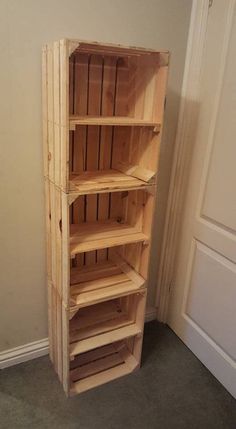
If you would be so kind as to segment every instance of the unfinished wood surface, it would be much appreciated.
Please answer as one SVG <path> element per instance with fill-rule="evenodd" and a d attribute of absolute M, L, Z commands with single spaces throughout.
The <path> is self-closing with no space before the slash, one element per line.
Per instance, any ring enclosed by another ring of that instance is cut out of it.
<path fill-rule="evenodd" d="M 116 170 L 112 169 L 108 170 L 86 171 L 79 174 L 74 174 L 76 173 L 70 175 L 69 190 L 70 193 L 74 192 L 79 195 L 83 195 L 95 193 L 103 193 L 112 191 L 113 192 L 124 190 L 131 190 L 143 188 L 147 186 L 147 182 L 154 174 L 153 172 L 149 173 L 143 174 L 143 179 L 138 178 L 134 177 L 137 175 L 137 168 L 132 170 L 123 172 Z"/>
<path fill-rule="evenodd" d="M 72 268 L 71 272 L 70 303 L 72 309 L 75 307 L 81 307 L 93 304 L 113 298 L 129 295 L 139 290 L 145 286 L 145 280 L 134 271 L 125 261 L 118 257 L 119 261 L 114 262 L 108 261 L 103 261 L 88 267 L 87 266 L 80 268 Z"/>
<path fill-rule="evenodd" d="M 106 117 L 98 116 L 70 116 L 70 130 L 75 130 L 76 125 L 83 125 L 106 126 L 141 126 L 155 127 L 156 131 L 160 131 L 161 124 L 157 122 L 150 120 L 141 119 L 129 117 L 115 116 L 110 117 L 110 116 Z"/>
<path fill-rule="evenodd" d="M 43 50 L 43 120 L 44 166 L 46 204 L 47 256 L 50 356 L 66 394 L 79 393 L 135 370 L 140 364 L 145 309 L 151 234 L 163 117 L 168 64 L 168 53 L 136 48 L 65 39 L 48 45 Z"/>
<path fill-rule="evenodd" d="M 71 255 L 75 255 L 78 253 L 117 246 L 129 243 L 132 243 L 149 240 L 148 236 L 144 234 L 134 227 L 111 220 L 103 221 L 87 223 L 76 225 L 75 224 L 71 225 L 70 242 L 70 249 Z"/>
<path fill-rule="evenodd" d="M 122 376 L 131 372 L 137 368 L 138 363 L 128 348 L 125 341 L 120 342 L 101 347 L 92 351 L 82 354 L 75 358 L 76 367 L 70 371 L 71 387 L 70 393 L 71 395 L 82 392 L 114 379 Z"/>
<path fill-rule="evenodd" d="M 114 342 L 141 334 L 141 330 L 137 327 L 136 323 L 131 325 L 127 326 L 112 330 L 112 331 L 89 338 L 70 345 L 70 358 L 73 359 L 76 355 L 105 345 L 110 344 Z"/>
<path fill-rule="evenodd" d="M 47 45 L 45 45 L 42 50 L 42 117 L 43 139 L 43 153 L 44 173 L 44 177 L 48 177 L 49 172 L 48 169 L 49 168 L 48 163 L 48 82 L 47 61 L 48 61 L 47 56 Z"/>

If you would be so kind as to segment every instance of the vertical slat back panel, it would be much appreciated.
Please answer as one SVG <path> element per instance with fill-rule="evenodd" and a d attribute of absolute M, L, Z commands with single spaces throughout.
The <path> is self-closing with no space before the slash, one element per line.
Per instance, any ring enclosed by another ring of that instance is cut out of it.
<path fill-rule="evenodd" d="M 155 99 L 155 91 L 157 74 L 158 68 L 159 56 L 155 55 L 151 55 L 151 56 L 147 58 L 145 62 L 144 61 L 142 67 L 143 73 L 143 77 L 145 85 L 144 90 L 144 106 L 143 119 L 152 120 L 153 118 L 154 104 L 156 100 Z"/>
<path fill-rule="evenodd" d="M 129 111 L 128 104 L 129 81 L 128 80 L 129 72 L 128 63 L 128 59 L 126 58 L 118 58 L 116 68 L 117 66 L 116 75 L 117 73 L 116 80 L 116 89 L 115 104 L 114 115 L 119 116 L 127 116 Z"/>
<path fill-rule="evenodd" d="M 80 115 L 87 115 L 88 97 L 88 65 L 89 59 L 88 55 L 82 54 L 76 54 L 74 60 L 74 81 L 73 110 L 73 114 Z M 75 131 L 73 133 L 73 154 L 72 171 L 78 173 L 85 170 L 86 154 L 87 149 L 86 148 L 87 134 L 88 130 L 86 126 L 77 126 Z M 73 223 L 76 223 L 85 221 L 85 196 L 81 196 L 73 203 Z M 75 257 L 76 265 L 81 266 L 84 264 L 84 255 L 80 254 Z"/>
<path fill-rule="evenodd" d="M 88 85 L 88 107 L 87 111 L 88 115 L 100 115 L 101 113 L 103 78 L 104 65 L 102 57 L 97 55 L 91 55 L 88 74 L 89 78 Z M 89 126 L 87 134 L 87 147 L 86 168 L 88 171 L 93 170 L 97 170 L 99 165 L 100 136 L 100 128 L 97 126 Z M 98 195 L 88 195 L 86 198 L 86 222 L 96 221 L 98 218 Z M 86 264 L 96 263 L 96 251 L 86 254 Z"/>
<path fill-rule="evenodd" d="M 114 132 L 112 146 L 112 155 L 111 164 L 112 168 L 116 169 L 116 167 L 117 163 L 122 162 L 126 163 L 126 165 L 130 158 L 130 134 L 134 128 L 118 126 L 120 127 L 114 127 Z"/>
<path fill-rule="evenodd" d="M 123 222 L 124 218 L 124 209 L 126 198 L 127 198 L 126 193 L 118 192 L 114 192 L 116 193 L 110 193 L 110 201 L 109 214 L 109 218 L 112 219 L 116 220 L 120 222 Z"/>
<path fill-rule="evenodd" d="M 143 228 L 143 210 L 144 198 L 145 192 L 141 190 L 133 190 L 135 191 L 130 191 L 128 195 L 127 202 L 126 216 L 125 221 L 130 225 L 134 227 L 139 231 L 141 232 Z"/>
<path fill-rule="evenodd" d="M 100 114 L 107 116 L 112 116 L 114 112 L 115 106 L 116 65 L 116 58 L 112 57 L 105 57 L 103 63 L 103 69 L 102 78 L 103 76 L 102 86 L 101 103 Z M 111 164 L 111 155 L 113 134 L 114 132 L 113 127 L 100 127 L 100 136 L 99 159 L 99 169 L 101 170 L 105 169 L 106 170 L 110 168 Z M 98 220 L 104 220 L 108 219 L 109 215 L 110 197 L 110 193 L 98 195 Z M 108 255 L 107 249 L 97 250 L 97 261 L 106 260 Z"/>
<path fill-rule="evenodd" d="M 155 102 L 153 105 L 153 117 L 152 119 L 161 123 L 162 123 L 163 119 L 164 109 L 165 103 L 166 89 L 168 74 L 168 66 L 163 64 L 168 63 L 168 54 L 160 54 L 160 66 L 157 72 L 156 77 L 156 84 L 154 94 L 154 98 Z"/>

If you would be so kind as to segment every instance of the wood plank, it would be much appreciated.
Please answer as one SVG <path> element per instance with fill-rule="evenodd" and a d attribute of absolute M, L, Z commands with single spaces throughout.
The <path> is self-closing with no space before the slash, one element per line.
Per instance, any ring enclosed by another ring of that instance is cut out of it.
<path fill-rule="evenodd" d="M 70 372 L 72 384 L 71 387 L 71 394 L 78 393 L 104 383 L 133 371 L 139 366 L 139 364 L 134 357 L 128 348 L 125 342 L 121 341 L 108 346 L 101 347 L 101 348 L 91 351 L 76 357 L 75 361 L 79 366 Z"/>
<path fill-rule="evenodd" d="M 73 114 L 87 114 L 88 94 L 88 56 L 83 54 L 76 54 L 74 60 L 74 84 L 73 103 Z M 72 171 L 83 172 L 86 167 L 86 153 L 87 127 L 77 127 L 73 133 L 73 148 Z M 85 220 L 85 197 L 74 200 L 72 213 L 73 219 L 73 223 L 77 223 Z M 84 263 L 84 255 L 76 255 L 76 265 L 81 267 Z"/>
<path fill-rule="evenodd" d="M 76 193 L 79 195 L 86 195 L 99 192 L 99 193 L 104 192 L 130 190 L 135 189 L 144 188 L 149 185 L 146 183 L 147 179 L 147 175 L 150 174 L 147 169 L 142 171 L 145 181 L 141 179 L 134 177 L 135 171 L 133 175 L 131 171 L 136 170 L 136 174 L 137 176 L 138 166 L 132 168 L 134 169 L 128 171 L 127 166 L 125 166 L 127 171 L 123 172 L 114 169 L 108 170 L 87 171 L 77 174 L 71 174 L 70 178 L 69 187 L 69 193 Z M 107 217 L 107 211 L 102 219 L 101 213 L 99 212 L 100 216 L 100 220 L 105 220 Z M 102 207 L 100 203 L 100 211 Z M 152 177 L 154 174 L 152 171 Z"/>
<path fill-rule="evenodd" d="M 113 162 L 113 167 L 118 170 L 129 176 L 135 177 L 143 181 L 148 182 L 152 181 L 152 183 L 154 182 L 155 172 L 151 170 L 149 170 L 138 165 L 134 165 L 121 162 Z"/>
<path fill-rule="evenodd" d="M 61 141 L 61 186 L 64 191 L 68 191 L 69 165 L 69 128 L 68 124 L 69 116 L 69 72 L 68 49 L 68 40 L 61 40 L 60 43 L 60 123 L 61 127 L 60 131 Z"/>
<path fill-rule="evenodd" d="M 109 322 L 113 320 L 118 321 L 119 317 L 123 319 L 124 312 L 120 304 L 120 300 L 115 300 L 115 299 L 108 302 L 102 302 L 96 305 L 92 305 L 87 308 L 83 308 L 77 312 L 76 316 L 71 320 L 70 325 L 70 331 L 72 335 L 78 331 L 89 329 L 93 329 L 95 325 L 99 325 L 104 322 Z M 86 336 L 91 336 L 89 332 L 86 332 Z M 84 334 L 82 334 L 84 339 Z"/>
<path fill-rule="evenodd" d="M 145 286 L 145 281 L 143 277 L 139 274 L 128 264 L 126 262 L 116 251 L 110 253 L 110 257 L 112 261 L 114 261 L 117 265 L 122 271 L 122 272 L 126 274 L 126 276 L 138 286 L 141 287 Z"/>
<path fill-rule="evenodd" d="M 101 116 L 76 116 L 70 115 L 70 130 L 75 130 L 76 125 L 80 125 L 111 126 L 142 126 L 155 127 L 157 131 L 160 129 L 160 123 L 150 120 L 129 117 L 115 116 L 107 116 L 109 117 Z"/>
<path fill-rule="evenodd" d="M 70 372 L 71 372 L 75 369 L 82 366 L 94 361 L 98 360 L 109 355 L 113 354 L 117 352 L 117 348 L 116 350 L 115 345 L 116 345 L 118 349 L 118 346 L 125 343 L 121 341 L 113 344 L 109 344 L 104 346 L 87 352 L 76 356 L 74 360 L 70 362 Z"/>
<path fill-rule="evenodd" d="M 71 230 L 70 245 L 71 255 L 74 255 L 78 253 L 85 252 L 93 250 L 105 248 L 112 247 L 124 244 L 137 242 L 144 241 L 148 240 L 148 236 L 127 224 L 123 224 L 112 220 L 102 221 L 91 223 L 87 223 L 76 225 L 71 225 Z"/>
<path fill-rule="evenodd" d="M 80 308 L 84 306 L 95 304 L 107 300 L 118 298 L 132 294 L 139 291 L 141 289 L 136 284 L 130 281 L 128 281 L 121 283 L 117 284 L 104 288 L 99 288 L 98 290 L 94 290 L 89 292 L 78 293 L 78 294 L 73 296 L 75 304 L 74 305 Z"/>
<path fill-rule="evenodd" d="M 116 320 L 116 318 L 109 320 L 104 321 L 87 327 L 78 329 L 79 330 L 74 330 L 70 335 L 70 343 L 73 344 L 78 341 L 84 341 L 90 338 L 94 338 L 95 336 L 99 336 L 107 332 L 110 332 L 119 328 L 124 327 L 131 325 L 135 321 L 131 321 L 125 314 L 121 314 Z"/>
<path fill-rule="evenodd" d="M 70 284 L 73 285 L 81 282 L 95 280 L 99 278 L 104 278 L 108 276 L 110 276 L 114 274 L 119 274 L 121 271 L 117 266 L 115 263 L 105 260 L 107 261 L 101 261 L 91 265 L 80 267 L 72 267 L 71 272 L 71 277 Z"/>
<path fill-rule="evenodd" d="M 125 364 L 123 364 L 107 370 L 106 370 L 94 375 L 74 383 L 71 385 L 70 394 L 72 396 L 76 394 L 81 393 L 88 390 L 123 376 L 129 374 L 131 371 L 129 366 Z"/>
<path fill-rule="evenodd" d="M 100 115 L 101 113 L 102 92 L 103 84 L 103 60 L 101 56 L 96 55 L 92 55 L 89 62 L 88 85 L 88 106 L 87 115 Z M 99 127 L 88 127 L 87 132 L 87 145 L 86 170 L 94 170 L 98 169 L 99 163 L 100 139 L 100 131 Z M 86 198 L 86 221 L 89 222 L 96 221 L 98 214 L 98 196 L 90 194 Z M 90 264 L 96 261 L 97 256 L 96 252 L 89 252 L 85 257 L 86 264 Z"/>
<path fill-rule="evenodd" d="M 53 52 L 52 45 L 48 45 L 47 50 L 47 75 L 48 105 L 48 169 L 49 179 L 54 183 L 54 109 L 53 78 Z"/>
<path fill-rule="evenodd" d="M 110 261 L 106 261 L 107 263 L 100 264 L 100 269 L 98 264 L 93 265 L 93 271 L 81 272 L 77 269 L 77 276 L 73 275 L 73 283 L 70 288 L 71 303 L 72 309 L 76 306 L 81 307 L 116 298 L 128 295 L 138 291 L 145 286 L 145 280 L 128 265 L 119 255 L 114 252 L 111 257 L 116 263 L 111 265 Z M 96 269 L 96 265 L 98 265 L 97 271 Z"/>
<path fill-rule="evenodd" d="M 53 47 L 53 113 L 54 135 L 54 182 L 57 186 L 61 185 L 61 128 L 60 103 L 60 46 L 59 42 L 54 42 Z"/>
<path fill-rule="evenodd" d="M 76 355 L 99 347 L 119 341 L 123 339 L 135 336 L 141 333 L 141 329 L 136 326 L 136 324 L 132 324 L 132 325 L 113 330 L 113 331 L 102 334 L 95 337 L 86 339 L 79 342 L 70 345 L 70 356 L 72 359 Z"/>
<path fill-rule="evenodd" d="M 108 369 L 124 363 L 123 359 L 122 358 L 119 354 L 120 353 L 114 353 L 111 355 L 109 355 L 98 360 L 90 362 L 86 364 L 81 367 L 77 368 L 72 371 L 70 371 L 70 377 L 72 382 L 75 382 Z"/>
<path fill-rule="evenodd" d="M 131 46 L 126 46 L 119 44 L 105 43 L 101 43 L 94 41 L 88 41 L 77 39 L 70 39 L 70 44 L 73 45 L 74 49 L 79 52 L 90 49 L 96 50 L 96 52 L 105 53 L 110 53 L 108 52 L 116 53 L 116 55 L 126 55 L 130 56 L 135 55 L 157 55 L 160 53 L 164 54 L 168 54 L 168 50 L 156 50 L 147 48 Z"/>
<path fill-rule="evenodd" d="M 44 172 L 44 176 L 47 177 L 49 173 L 48 168 L 48 150 L 49 152 L 48 145 L 48 84 L 47 79 L 48 81 L 47 72 L 47 46 L 45 45 L 42 50 L 42 115 L 43 137 L 43 154 Z"/>

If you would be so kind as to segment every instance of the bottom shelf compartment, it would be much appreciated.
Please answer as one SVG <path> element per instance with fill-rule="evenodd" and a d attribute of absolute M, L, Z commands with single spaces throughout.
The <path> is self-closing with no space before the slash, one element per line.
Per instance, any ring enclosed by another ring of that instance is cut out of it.
<path fill-rule="evenodd" d="M 77 355 L 99 347 L 141 334 L 142 329 L 140 324 L 139 317 L 143 320 L 145 304 L 146 290 L 144 289 L 141 294 L 140 292 L 120 298 L 115 299 L 81 308 L 71 320 L 69 328 L 70 332 L 70 358 L 73 360 Z M 140 314 L 140 305 L 143 307 Z"/>
<path fill-rule="evenodd" d="M 70 395 L 77 394 L 115 379 L 127 374 L 139 367 L 139 363 L 131 352 L 135 338 L 129 339 L 113 343 L 82 354 L 76 357 L 76 359 L 71 363 L 70 376 L 71 387 L 70 388 Z"/>

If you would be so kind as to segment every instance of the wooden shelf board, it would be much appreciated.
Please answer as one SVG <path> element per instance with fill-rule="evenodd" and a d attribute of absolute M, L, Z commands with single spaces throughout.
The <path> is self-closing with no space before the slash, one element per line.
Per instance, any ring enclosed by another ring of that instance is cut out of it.
<path fill-rule="evenodd" d="M 155 127 L 156 131 L 160 131 L 161 124 L 150 120 L 140 119 L 130 117 L 114 116 L 78 116 L 72 115 L 69 119 L 70 126 L 70 130 L 74 130 L 77 125 L 84 125 L 107 126 L 142 126 Z"/>
<path fill-rule="evenodd" d="M 70 358 L 73 359 L 77 355 L 103 346 L 109 344 L 128 338 L 133 337 L 141 333 L 141 329 L 134 323 L 133 324 L 109 331 L 102 334 L 87 338 L 83 340 L 70 344 Z"/>
<path fill-rule="evenodd" d="M 105 261 L 86 267 L 72 268 L 71 273 L 71 285 L 70 289 L 71 303 L 71 310 L 73 311 L 76 307 L 78 308 L 115 298 L 128 295 L 137 292 L 145 286 L 145 280 L 138 274 L 124 261 L 118 255 L 118 261 Z"/>
<path fill-rule="evenodd" d="M 71 384 L 70 395 L 83 392 L 97 386 L 105 383 L 134 371 L 138 367 L 138 363 L 123 341 L 114 344 L 110 344 L 78 356 L 73 363 L 77 367 L 70 371 L 70 376 Z"/>
<path fill-rule="evenodd" d="M 95 250 L 117 246 L 132 243 L 148 241 L 148 236 L 136 229 L 135 227 L 112 220 L 100 221 L 88 223 L 74 224 L 71 225 L 70 238 L 70 251 L 72 256 L 81 253 Z"/>
<path fill-rule="evenodd" d="M 80 195 L 109 192 L 132 190 L 144 188 L 150 185 L 147 182 L 126 174 L 114 169 L 109 170 L 87 171 L 77 174 L 71 174 L 69 184 L 69 193 L 75 193 Z"/>

